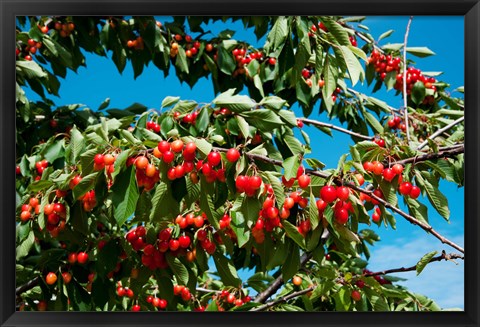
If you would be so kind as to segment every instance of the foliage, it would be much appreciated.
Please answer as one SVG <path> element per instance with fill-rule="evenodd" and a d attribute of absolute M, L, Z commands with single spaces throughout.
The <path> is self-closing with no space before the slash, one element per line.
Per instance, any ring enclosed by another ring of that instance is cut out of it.
<path fill-rule="evenodd" d="M 448 200 L 437 187 L 442 179 L 463 186 L 463 123 L 456 124 L 433 139 L 432 134 L 463 117 L 463 98 L 453 98 L 447 91 L 449 85 L 417 70 L 400 58 L 403 44 L 374 47 L 373 37 L 361 29 L 362 18 L 330 17 L 237 17 L 259 37 L 267 37 L 261 50 L 233 38 L 234 31 L 226 30 L 207 40 L 207 23 L 227 17 L 175 17 L 172 22 L 163 24 L 150 17 L 19 17 L 17 35 L 17 264 L 17 282 L 20 286 L 38 275 L 36 286 L 18 294 L 19 308 L 27 310 L 107 310 L 179 310 L 236 311 L 259 310 L 304 311 L 393 311 L 440 310 L 434 302 L 394 284 L 396 278 L 367 271 L 369 248 L 380 238 L 369 228 L 370 224 L 396 226 L 395 213 L 431 233 L 425 199 L 448 221 Z M 121 73 L 129 61 L 137 78 L 150 62 L 167 75 L 172 65 L 179 79 L 193 87 L 201 77 L 210 77 L 217 96 L 208 104 L 175 97 L 166 97 L 159 109 L 150 109 L 136 102 L 125 109 L 109 108 L 109 98 L 94 111 L 81 104 L 57 106 L 48 96 L 60 93 L 59 77 L 86 65 L 84 51 L 111 58 Z M 296 116 L 290 108 L 298 102 L 306 118 L 312 114 L 315 105 L 346 126 L 355 143 L 334 169 L 327 169 L 311 150 L 309 136 L 301 128 L 305 122 L 330 135 L 334 127 Z M 403 111 L 352 88 L 359 83 L 375 84 L 374 91 L 384 86 L 402 96 L 402 73 L 408 65 L 408 123 L 403 121 Z M 434 54 L 428 48 L 407 48 L 408 53 L 420 57 Z M 42 101 L 28 101 L 23 90 L 28 86 L 42 97 Z M 423 256 L 416 268 L 418 274 L 433 259 L 435 252 Z M 265 305 L 266 299 L 274 294 L 273 281 L 282 280 L 285 286 Z M 238 270 L 253 269 L 248 280 L 240 280 Z M 59 278 L 49 286 L 47 272 L 55 272 Z M 296 139 L 295 130 L 300 129 L 304 139 Z M 250 96 L 238 94 L 245 86 Z M 301 277 L 300 283 L 291 282 L 292 277 Z M 357 48 L 357 37 L 366 44 Z M 255 298 L 248 294 L 253 290 L 260 295 Z M 199 35 L 191 39 L 186 30 Z M 410 127 L 410 139 L 406 139 L 406 129 Z M 446 242 L 460 252 L 464 249 Z"/>

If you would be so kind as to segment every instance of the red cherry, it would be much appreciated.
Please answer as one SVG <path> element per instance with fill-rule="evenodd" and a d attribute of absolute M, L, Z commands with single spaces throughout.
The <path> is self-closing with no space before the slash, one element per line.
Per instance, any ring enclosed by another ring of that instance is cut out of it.
<path fill-rule="evenodd" d="M 396 175 L 392 168 L 387 168 L 383 170 L 383 176 L 386 181 L 391 182 Z"/>
<path fill-rule="evenodd" d="M 412 184 L 408 182 L 404 182 L 400 184 L 399 188 L 399 192 L 403 195 L 408 195 L 412 189 Z"/>
<path fill-rule="evenodd" d="M 197 147 L 195 143 L 194 142 L 190 142 L 186 144 L 184 152 L 185 151 L 187 153 L 192 154 L 196 152 Z"/>
<path fill-rule="evenodd" d="M 142 155 L 135 160 L 135 164 L 137 169 L 145 170 L 149 163 L 148 159 Z"/>
<path fill-rule="evenodd" d="M 137 304 L 132 306 L 132 310 L 133 312 L 137 312 L 141 310 L 141 307 Z"/>
<path fill-rule="evenodd" d="M 310 184 L 311 179 L 310 176 L 306 175 L 300 175 L 302 176 L 298 177 L 298 185 L 303 189 L 307 188 Z"/>
<path fill-rule="evenodd" d="M 94 163 L 98 165 L 100 165 L 104 164 L 104 155 L 102 154 L 98 154 L 94 156 Z"/>
<path fill-rule="evenodd" d="M 349 197 L 350 192 L 349 188 L 344 186 L 339 186 L 336 191 L 338 199 L 343 200 L 341 201 L 346 201 Z"/>
<path fill-rule="evenodd" d="M 268 218 L 273 219 L 277 217 L 278 217 L 279 212 L 278 208 L 274 207 L 270 207 L 266 209 L 266 213 Z"/>
<path fill-rule="evenodd" d="M 67 261 L 71 264 L 75 264 L 77 261 L 77 254 L 75 253 L 69 253 L 68 256 Z"/>
<path fill-rule="evenodd" d="M 165 309 L 167 306 L 167 301 L 163 299 L 160 299 L 158 303 L 157 307 L 161 309 Z"/>
<path fill-rule="evenodd" d="M 276 59 L 274 58 L 269 58 L 269 61 L 268 61 L 271 66 L 272 64 L 272 66 L 276 64 Z"/>
<path fill-rule="evenodd" d="M 57 275 L 53 272 L 51 272 L 47 274 L 46 278 L 46 282 L 48 285 L 52 285 L 56 283 L 57 279 Z"/>
<path fill-rule="evenodd" d="M 357 302 L 361 300 L 361 293 L 357 290 L 353 290 L 351 294 L 352 299 Z"/>
<path fill-rule="evenodd" d="M 171 251 L 176 251 L 180 246 L 180 245 L 179 241 L 175 239 L 171 239 L 169 242 L 169 247 Z"/>
<path fill-rule="evenodd" d="M 170 144 L 166 141 L 161 141 L 159 142 L 157 147 L 159 151 L 163 153 L 169 151 L 170 151 Z"/>
<path fill-rule="evenodd" d="M 186 235 L 183 235 L 179 237 L 178 241 L 181 248 L 187 248 L 189 247 L 191 242 L 190 237 Z"/>
<path fill-rule="evenodd" d="M 249 182 L 250 186 L 254 189 L 256 189 L 260 188 L 261 184 L 262 184 L 262 180 L 260 176 L 256 175 L 250 177 Z"/>
<path fill-rule="evenodd" d="M 159 239 L 161 241 L 168 241 L 170 238 L 172 233 L 172 229 L 171 231 L 170 227 L 159 232 L 158 240 Z"/>
<path fill-rule="evenodd" d="M 226 155 L 227 160 L 232 163 L 236 162 L 240 157 L 240 153 L 237 149 L 233 148 L 229 149 Z"/>
<path fill-rule="evenodd" d="M 336 200 L 337 198 L 337 193 L 335 187 L 330 185 L 327 185 L 322 187 L 320 194 L 321 197 L 325 202 L 330 203 Z"/>
<path fill-rule="evenodd" d="M 88 254 L 84 252 L 79 252 L 77 256 L 77 260 L 79 264 L 85 264 L 88 260 Z"/>
<path fill-rule="evenodd" d="M 348 212 L 345 208 L 341 208 L 337 210 L 335 210 L 335 215 L 336 221 L 340 224 L 345 224 L 348 220 Z"/>
<path fill-rule="evenodd" d="M 167 152 L 163 152 L 162 160 L 166 163 L 168 164 L 172 162 L 174 160 L 175 156 L 175 154 L 171 151 L 165 151 Z"/>
<path fill-rule="evenodd" d="M 374 166 L 375 166 L 372 162 L 368 161 L 363 164 L 364 169 L 368 172 L 372 172 L 374 170 Z"/>
<path fill-rule="evenodd" d="M 221 163 L 221 155 L 217 152 L 210 152 L 207 157 L 207 159 L 211 166 L 214 167 Z"/>
<path fill-rule="evenodd" d="M 380 221 L 381 217 L 379 213 L 375 212 L 372 215 L 372 221 L 376 223 L 378 223 Z"/>
<path fill-rule="evenodd" d="M 418 198 L 419 194 L 420 196 L 421 191 L 419 187 L 417 186 L 412 186 L 412 187 L 409 193 L 409 196 L 414 199 Z"/>
<path fill-rule="evenodd" d="M 184 144 L 182 140 L 179 139 L 174 141 L 171 144 L 171 151 L 175 152 L 177 153 L 182 151 L 183 149 Z"/>
<path fill-rule="evenodd" d="M 379 175 L 381 175 L 383 172 L 384 168 L 383 164 L 377 161 L 376 161 L 372 164 L 374 164 L 374 168 L 373 169 L 374 174 Z"/>
<path fill-rule="evenodd" d="M 397 175 L 400 175 L 403 171 L 404 168 L 403 167 L 401 164 L 394 164 L 392 167 L 393 172 Z"/>

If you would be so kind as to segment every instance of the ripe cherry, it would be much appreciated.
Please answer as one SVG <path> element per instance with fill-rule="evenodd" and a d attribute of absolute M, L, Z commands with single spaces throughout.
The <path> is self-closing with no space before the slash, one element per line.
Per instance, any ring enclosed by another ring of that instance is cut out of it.
<path fill-rule="evenodd" d="M 396 175 L 392 168 L 387 168 L 383 170 L 383 177 L 386 181 L 391 182 Z"/>
<path fill-rule="evenodd" d="M 133 312 L 137 312 L 141 310 L 141 307 L 137 304 L 136 304 L 132 306 L 132 310 Z"/>
<path fill-rule="evenodd" d="M 347 209 L 346 209 L 342 207 L 341 209 L 335 210 L 335 215 L 336 221 L 340 224 L 345 224 L 348 220 L 348 213 Z"/>
<path fill-rule="evenodd" d="M 56 283 L 57 279 L 57 275 L 53 272 L 49 272 L 46 277 L 46 282 L 48 285 L 52 285 Z"/>
<path fill-rule="evenodd" d="M 79 264 L 85 264 L 88 260 L 88 254 L 84 252 L 79 252 L 77 256 L 77 260 Z"/>
<path fill-rule="evenodd" d="M 236 162 L 240 157 L 240 153 L 237 149 L 233 148 L 229 149 L 226 155 L 227 160 L 232 163 Z"/>
<path fill-rule="evenodd" d="M 372 172 L 374 169 L 374 164 L 372 162 L 368 161 L 363 164 L 364 169 L 368 172 Z"/>
<path fill-rule="evenodd" d="M 381 217 L 379 213 L 375 212 L 372 215 L 372 221 L 376 223 L 378 223 L 380 221 Z"/>
<path fill-rule="evenodd" d="M 341 186 L 336 189 L 338 199 L 343 200 L 341 201 L 346 201 L 349 197 L 350 192 L 349 188 L 344 186 Z"/>
<path fill-rule="evenodd" d="M 295 286 L 300 286 L 302 283 L 302 278 L 299 276 L 294 276 L 294 277 L 292 281 Z"/>
<path fill-rule="evenodd" d="M 171 251 L 177 251 L 180 246 L 180 245 L 179 241 L 175 239 L 171 239 L 169 242 L 169 247 Z"/>
<path fill-rule="evenodd" d="M 408 195 L 412 189 L 412 184 L 408 182 L 404 182 L 400 184 L 399 188 L 399 192 L 403 195 Z"/>
<path fill-rule="evenodd" d="M 72 275 L 68 272 L 63 272 L 62 275 L 62 277 L 64 284 L 69 284 L 72 278 Z"/>
<path fill-rule="evenodd" d="M 320 194 L 321 197 L 325 202 L 330 203 L 336 200 L 337 198 L 337 193 L 335 187 L 330 185 L 326 185 L 322 187 Z"/>
<path fill-rule="evenodd" d="M 100 165 L 104 164 L 104 155 L 102 154 L 98 154 L 94 156 L 94 163 L 98 165 Z"/>
<path fill-rule="evenodd" d="M 300 175 L 302 176 L 298 177 L 298 183 L 299 187 L 303 189 L 307 188 L 310 184 L 311 179 L 309 175 Z"/>
<path fill-rule="evenodd" d="M 68 256 L 67 261 L 71 264 L 75 264 L 77 261 L 77 254 L 75 253 L 69 253 Z"/>
<path fill-rule="evenodd" d="M 112 154 L 105 154 L 104 157 L 104 164 L 107 165 L 113 165 L 116 159 Z"/>
<path fill-rule="evenodd" d="M 394 164 L 392 167 L 393 172 L 397 175 L 400 175 L 403 171 L 404 168 L 403 167 L 401 164 Z"/>
<path fill-rule="evenodd" d="M 182 151 L 183 149 L 184 144 L 182 140 L 179 139 L 174 141 L 171 144 L 171 149 L 172 151 L 177 153 Z"/>
<path fill-rule="evenodd" d="M 175 156 L 175 154 L 171 151 L 165 151 L 167 152 L 163 152 L 163 154 L 162 158 L 164 162 L 168 164 L 172 162 L 174 160 Z"/>
<path fill-rule="evenodd" d="M 179 237 L 178 241 L 181 248 L 188 248 L 190 246 L 191 242 L 190 237 L 187 235 L 183 235 Z"/>
<path fill-rule="evenodd" d="M 207 159 L 211 166 L 214 167 L 221 163 L 221 155 L 217 152 L 210 152 L 207 157 Z"/>
<path fill-rule="evenodd" d="M 361 300 L 361 293 L 357 290 L 353 290 L 351 294 L 352 299 L 357 302 Z"/>
<path fill-rule="evenodd" d="M 163 153 L 169 151 L 170 151 L 171 148 L 169 143 L 166 141 L 161 141 L 159 142 L 157 147 L 159 151 Z"/>
<path fill-rule="evenodd" d="M 272 66 L 276 64 L 276 59 L 271 57 L 270 59 L 269 57 L 269 61 L 268 61 L 271 66 L 272 64 Z"/>
<path fill-rule="evenodd" d="M 373 170 L 374 174 L 378 175 L 382 175 L 384 168 L 383 164 L 377 161 L 376 161 L 372 164 L 374 164 Z"/>
<path fill-rule="evenodd" d="M 147 167 L 149 163 L 148 159 L 144 156 L 140 156 L 135 160 L 135 164 L 137 169 L 145 170 Z"/>
<path fill-rule="evenodd" d="M 418 198 L 419 194 L 420 196 L 421 191 L 419 187 L 417 186 L 412 186 L 412 187 L 409 193 L 409 196 L 414 199 Z"/>
<path fill-rule="evenodd" d="M 185 151 L 187 153 L 191 154 L 195 153 L 195 152 L 197 148 L 196 144 L 194 142 L 190 142 L 186 144 L 184 152 Z"/>

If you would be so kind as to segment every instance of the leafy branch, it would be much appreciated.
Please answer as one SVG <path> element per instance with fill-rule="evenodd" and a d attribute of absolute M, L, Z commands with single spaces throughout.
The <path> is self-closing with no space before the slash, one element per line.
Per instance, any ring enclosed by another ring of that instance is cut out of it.
<path fill-rule="evenodd" d="M 306 124 L 311 125 L 328 128 L 331 129 L 347 134 L 354 136 L 361 139 L 368 140 L 372 140 L 375 138 L 372 136 L 366 136 L 362 134 L 358 133 L 352 131 L 335 125 L 314 120 L 305 118 L 298 118 L 296 119 L 303 122 Z"/>

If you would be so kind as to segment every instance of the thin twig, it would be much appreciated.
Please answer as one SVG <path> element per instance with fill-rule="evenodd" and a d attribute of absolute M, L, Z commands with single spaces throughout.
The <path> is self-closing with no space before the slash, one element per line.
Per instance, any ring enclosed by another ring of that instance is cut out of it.
<path fill-rule="evenodd" d="M 250 311 L 263 311 L 272 307 L 280 303 L 285 302 L 293 298 L 303 295 L 312 291 L 317 287 L 315 286 L 311 286 L 307 288 L 290 294 L 279 298 L 273 301 L 269 302 L 265 304 L 251 309 Z"/>
<path fill-rule="evenodd" d="M 417 150 L 420 150 L 428 144 L 428 140 L 432 140 L 446 131 L 450 129 L 456 125 L 464 121 L 464 115 L 453 122 L 442 128 L 438 130 L 427 138 L 426 140 L 417 147 Z"/>
<path fill-rule="evenodd" d="M 282 277 L 283 276 L 279 276 L 278 278 L 273 281 L 267 289 L 260 293 L 255 297 L 254 302 L 260 303 L 264 303 L 269 297 L 277 292 L 284 283 L 285 282 Z M 304 254 L 301 259 L 300 267 L 303 267 L 310 260 L 311 256 L 310 254 Z"/>
<path fill-rule="evenodd" d="M 332 129 L 340 132 L 354 136 L 361 139 L 368 140 L 372 140 L 375 138 L 372 136 L 366 136 L 362 134 L 354 132 L 344 128 L 331 124 L 305 118 L 298 118 L 296 119 L 303 122 L 306 124 Z"/>
<path fill-rule="evenodd" d="M 415 266 L 397 268 L 374 272 L 371 272 L 363 274 L 364 276 L 368 277 L 372 276 L 383 275 L 400 272 L 405 272 L 412 271 L 416 270 L 417 265 L 413 265 Z M 455 259 L 459 259 L 464 260 L 464 256 L 454 253 L 447 254 L 443 250 L 441 254 L 437 256 L 432 258 L 428 263 L 445 260 L 452 261 Z"/>
<path fill-rule="evenodd" d="M 19 295 L 33 288 L 39 284 L 40 278 L 41 277 L 36 277 L 24 284 L 16 288 L 16 295 Z"/>
<path fill-rule="evenodd" d="M 199 292 L 208 293 L 221 293 L 221 291 L 217 290 L 211 290 L 206 288 L 198 287 L 195 289 Z"/>
<path fill-rule="evenodd" d="M 455 156 L 459 154 L 464 153 L 464 144 L 454 147 L 440 148 L 438 152 L 432 153 L 428 153 L 418 156 L 400 160 L 391 163 L 393 164 L 397 163 L 404 165 L 410 163 L 417 163 L 429 160 L 433 160 L 441 158 L 447 158 Z"/>
<path fill-rule="evenodd" d="M 406 128 L 406 132 L 407 144 L 409 144 L 410 140 L 409 122 L 408 117 L 407 95 L 407 82 L 406 84 L 407 76 L 407 66 L 406 53 L 408 36 L 413 16 L 410 16 L 407 26 L 405 35 L 404 39 L 403 52 L 403 61 L 404 65 L 403 70 L 404 68 L 403 75 L 403 91 L 404 113 L 404 117 Z"/>

